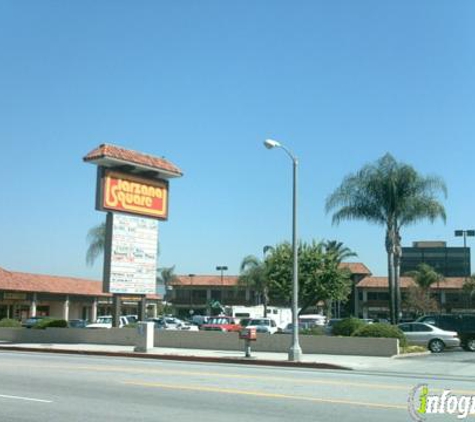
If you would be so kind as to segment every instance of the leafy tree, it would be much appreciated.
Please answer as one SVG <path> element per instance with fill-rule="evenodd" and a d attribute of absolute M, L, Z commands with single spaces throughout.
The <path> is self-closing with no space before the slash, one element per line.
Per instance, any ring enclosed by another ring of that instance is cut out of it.
<path fill-rule="evenodd" d="M 475 294 L 475 274 L 472 274 L 472 276 L 468 278 L 464 281 L 463 289 L 470 297 L 471 299 Z"/>
<path fill-rule="evenodd" d="M 418 265 L 416 270 L 408 272 L 404 275 L 411 277 L 415 281 L 415 286 L 409 287 L 406 300 L 404 304 L 407 309 L 418 314 L 424 314 L 428 312 L 436 311 L 439 307 L 437 302 L 431 295 L 430 290 L 431 286 L 442 281 L 444 279 L 443 275 L 436 272 L 430 265 L 423 263 Z"/>
<path fill-rule="evenodd" d="M 248 255 L 242 260 L 240 268 L 240 275 L 238 281 L 241 286 L 246 286 L 254 289 L 259 295 L 264 308 L 264 317 L 267 317 L 267 308 L 269 301 L 269 281 L 267 274 L 266 262 L 261 260 L 253 255 Z"/>
<path fill-rule="evenodd" d="M 332 218 L 333 223 L 337 224 L 345 220 L 363 220 L 385 227 L 385 244 L 387 255 L 390 318 L 392 323 L 396 323 L 399 317 L 400 309 L 400 298 L 399 279 L 401 251 L 401 228 L 418 222 L 424 219 L 428 219 L 433 222 L 440 217 L 445 221 L 446 217 L 445 209 L 436 197 L 441 193 L 446 196 L 447 192 L 445 184 L 439 177 L 433 176 L 422 177 L 412 166 L 396 161 L 390 154 L 386 154 L 374 163 L 365 165 L 362 169 L 355 173 L 346 176 L 340 186 L 326 199 L 326 211 L 336 210 Z"/>
<path fill-rule="evenodd" d="M 98 257 L 104 253 L 105 246 L 106 228 L 106 224 L 107 223 L 103 222 L 91 228 L 88 232 L 87 236 L 87 240 L 89 244 L 86 255 L 86 263 L 92 266 Z"/>
<path fill-rule="evenodd" d="M 350 292 L 351 284 L 349 270 L 340 268 L 335 254 L 326 251 L 323 243 L 313 242 L 309 244 L 301 243 L 298 248 L 299 264 L 299 295 L 300 313 L 304 313 L 306 309 L 319 301 L 334 300 L 345 300 Z M 267 274 L 269 279 L 270 298 L 290 304 L 292 292 L 292 246 L 286 242 L 276 246 L 266 257 Z"/>

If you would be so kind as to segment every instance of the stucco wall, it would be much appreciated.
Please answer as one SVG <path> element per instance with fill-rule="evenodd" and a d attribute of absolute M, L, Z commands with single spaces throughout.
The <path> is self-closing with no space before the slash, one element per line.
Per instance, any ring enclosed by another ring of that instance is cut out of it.
<path fill-rule="evenodd" d="M 133 346 L 137 343 L 137 331 L 131 328 L 95 329 L 74 329 L 50 328 L 45 330 L 0 328 L 0 340 L 22 343 L 59 343 L 72 344 L 76 343 L 120 345 Z M 398 343 L 397 339 L 333 337 L 323 336 L 300 336 L 300 342 L 303 352 L 307 354 L 326 354 L 376 356 L 392 356 L 398 354 Z M 238 338 L 238 333 L 204 332 L 155 331 L 154 347 L 224 350 L 243 350 L 244 342 Z M 252 343 L 252 350 L 267 352 L 287 352 L 291 343 L 291 334 L 274 335 L 258 334 L 257 341 Z"/>

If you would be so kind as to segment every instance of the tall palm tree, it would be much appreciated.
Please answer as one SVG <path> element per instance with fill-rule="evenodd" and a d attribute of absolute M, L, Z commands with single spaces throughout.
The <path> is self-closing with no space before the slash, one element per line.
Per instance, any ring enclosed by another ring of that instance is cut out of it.
<path fill-rule="evenodd" d="M 396 161 L 390 154 L 386 154 L 373 164 L 368 164 L 356 173 L 346 176 L 340 186 L 326 200 L 326 211 L 336 210 L 332 217 L 332 223 L 337 224 L 344 220 L 351 220 L 360 219 L 385 227 L 385 244 L 387 255 L 390 318 L 392 323 L 397 323 L 400 312 L 400 296 L 399 281 L 401 250 L 401 228 L 428 218 L 432 223 L 439 217 L 445 222 L 446 218 L 445 209 L 438 199 L 440 193 L 447 195 L 446 186 L 442 179 L 436 176 L 421 176 L 412 166 Z"/>
<path fill-rule="evenodd" d="M 248 255 L 242 260 L 240 268 L 240 275 L 238 281 L 240 285 L 244 285 L 248 287 L 251 287 L 260 295 L 262 303 L 264 307 L 264 317 L 267 317 L 267 308 L 269 300 L 269 282 L 267 277 L 265 261 L 262 261 L 253 255 Z"/>
<path fill-rule="evenodd" d="M 103 254 L 105 247 L 106 225 L 105 221 L 91 228 L 88 232 L 87 236 L 87 240 L 89 244 L 86 255 L 86 263 L 92 266 L 98 257 Z"/>

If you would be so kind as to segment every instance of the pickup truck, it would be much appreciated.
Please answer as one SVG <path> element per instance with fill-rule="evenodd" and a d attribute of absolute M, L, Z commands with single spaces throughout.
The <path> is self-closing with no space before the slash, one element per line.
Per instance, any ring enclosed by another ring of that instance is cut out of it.
<path fill-rule="evenodd" d="M 218 316 L 209 318 L 206 324 L 201 325 L 200 330 L 210 331 L 233 332 L 241 332 L 242 327 L 235 318 L 230 317 L 226 316 Z"/>

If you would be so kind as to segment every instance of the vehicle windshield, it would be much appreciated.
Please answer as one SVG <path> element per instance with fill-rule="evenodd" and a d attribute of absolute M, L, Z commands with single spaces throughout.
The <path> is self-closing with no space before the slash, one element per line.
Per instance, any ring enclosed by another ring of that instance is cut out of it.
<path fill-rule="evenodd" d="M 112 317 L 100 317 L 97 319 L 97 323 L 112 323 Z"/>
<path fill-rule="evenodd" d="M 270 325 L 270 324 L 269 320 L 265 319 L 252 319 L 249 324 L 250 325 L 254 326 L 255 325 L 261 325 L 266 326 Z"/>
<path fill-rule="evenodd" d="M 220 317 L 216 317 L 218 318 L 212 318 L 209 320 L 208 320 L 207 324 L 231 324 L 234 322 L 228 318 Z"/>

